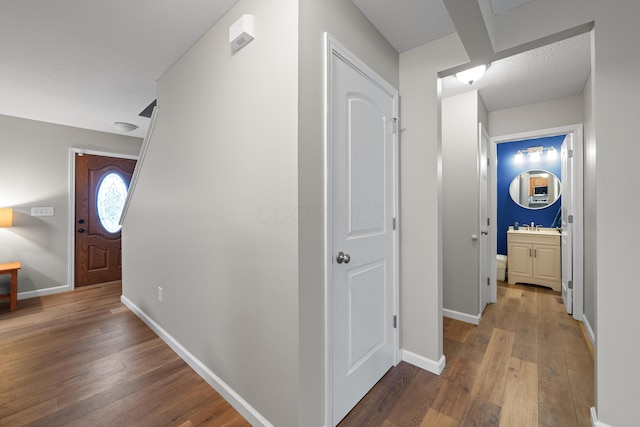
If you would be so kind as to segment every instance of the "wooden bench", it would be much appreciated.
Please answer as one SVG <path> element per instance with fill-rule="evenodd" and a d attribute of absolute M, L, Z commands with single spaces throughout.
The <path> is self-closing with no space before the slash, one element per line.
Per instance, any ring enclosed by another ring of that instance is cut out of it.
<path fill-rule="evenodd" d="M 6 301 L 10 302 L 10 310 L 13 311 L 17 308 L 17 295 L 18 291 L 17 287 L 18 281 L 18 271 L 21 267 L 21 262 L 11 262 L 9 263 L 0 264 L 0 274 L 11 274 L 11 285 L 9 293 L 0 295 L 0 301 Z"/>

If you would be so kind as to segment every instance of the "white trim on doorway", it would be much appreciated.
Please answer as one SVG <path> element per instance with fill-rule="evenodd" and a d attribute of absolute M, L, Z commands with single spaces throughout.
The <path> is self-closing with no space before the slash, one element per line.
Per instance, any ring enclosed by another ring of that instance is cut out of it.
<path fill-rule="evenodd" d="M 68 283 L 66 287 L 55 288 L 57 292 L 69 291 L 75 289 L 75 171 L 76 167 L 75 154 L 85 154 L 124 159 L 130 159 L 137 160 L 139 155 L 134 155 L 116 152 L 77 147 L 69 147 L 69 206 L 68 229 Z"/>
<path fill-rule="evenodd" d="M 562 135 L 572 134 L 574 143 L 574 181 L 575 195 L 574 200 L 575 204 L 574 217 L 574 239 L 573 262 L 574 267 L 573 280 L 574 284 L 573 293 L 573 317 L 577 320 L 583 321 L 584 307 L 583 248 L 584 244 L 583 215 L 584 206 L 583 193 L 583 124 L 571 125 L 500 136 L 494 136 L 490 138 L 491 174 L 491 192 L 492 199 L 491 214 L 492 234 L 491 253 L 492 259 L 496 259 L 497 249 L 497 232 L 496 228 L 497 218 L 497 194 L 496 167 L 497 163 L 496 154 L 496 145 L 500 143 Z M 497 286 L 494 281 L 492 292 L 497 297 Z"/>
<path fill-rule="evenodd" d="M 378 86 L 394 93 L 394 117 L 398 118 L 398 91 L 392 87 L 374 71 L 328 33 L 325 34 L 324 94 L 324 125 L 325 185 L 324 189 L 325 205 L 324 241 L 325 247 L 325 290 L 324 294 L 325 322 L 325 426 L 332 425 L 333 414 L 332 407 L 333 398 L 332 341 L 331 332 L 333 327 L 332 322 L 332 308 L 331 303 L 333 296 L 331 291 L 333 250 L 333 243 L 332 239 L 333 231 L 332 217 L 333 207 L 331 158 L 332 154 L 330 137 L 331 133 L 330 113 L 331 69 L 336 56 L 343 59 L 357 69 Z M 402 325 L 399 304 L 399 233 L 400 225 L 396 222 L 394 237 L 394 264 L 395 272 L 393 288 L 393 305 L 397 318 L 396 329 L 394 329 L 394 366 L 403 359 L 403 353 L 400 347 L 400 332 Z M 393 203 L 394 218 L 399 218 L 399 166 L 398 131 L 394 137 L 393 156 L 394 193 Z M 440 365 L 444 363 L 444 359 L 438 362 L 425 363 L 434 369 L 440 369 Z"/>

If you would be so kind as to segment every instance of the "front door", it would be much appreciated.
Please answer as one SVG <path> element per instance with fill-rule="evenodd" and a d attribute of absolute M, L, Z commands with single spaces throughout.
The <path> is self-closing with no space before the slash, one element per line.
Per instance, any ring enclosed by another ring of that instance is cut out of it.
<path fill-rule="evenodd" d="M 75 286 L 82 286 L 121 279 L 121 234 L 119 221 L 131 178 L 136 162 L 133 160 L 77 153 L 75 160 Z"/>
<path fill-rule="evenodd" d="M 394 364 L 395 331 L 394 327 L 395 303 L 395 238 L 394 233 L 395 191 L 395 136 L 394 132 L 397 92 L 343 48 L 330 42 L 329 88 L 329 159 L 331 175 L 331 267 L 330 302 L 332 357 L 332 422 L 335 426 Z"/>

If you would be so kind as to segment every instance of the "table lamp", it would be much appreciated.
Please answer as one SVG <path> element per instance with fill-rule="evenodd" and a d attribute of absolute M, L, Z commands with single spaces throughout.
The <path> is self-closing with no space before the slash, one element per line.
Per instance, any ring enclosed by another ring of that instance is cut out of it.
<path fill-rule="evenodd" d="M 0 227 L 11 227 L 13 222 L 13 212 L 12 208 L 0 208 Z"/>

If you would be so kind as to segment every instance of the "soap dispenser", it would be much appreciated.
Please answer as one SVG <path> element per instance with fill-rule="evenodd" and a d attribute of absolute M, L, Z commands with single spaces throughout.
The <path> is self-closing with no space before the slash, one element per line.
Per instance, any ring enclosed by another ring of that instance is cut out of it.
<path fill-rule="evenodd" d="M 514 230 L 519 230 L 519 224 L 517 220 L 515 220 L 514 223 Z"/>

